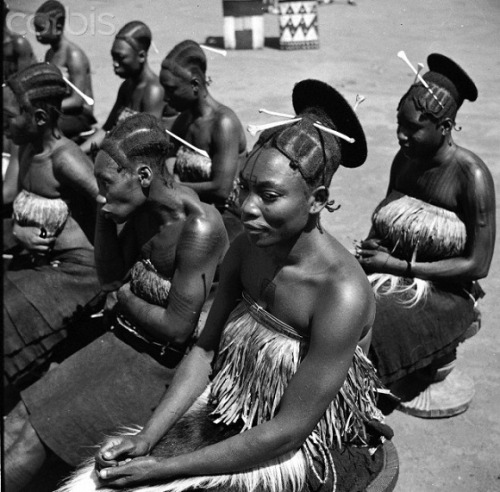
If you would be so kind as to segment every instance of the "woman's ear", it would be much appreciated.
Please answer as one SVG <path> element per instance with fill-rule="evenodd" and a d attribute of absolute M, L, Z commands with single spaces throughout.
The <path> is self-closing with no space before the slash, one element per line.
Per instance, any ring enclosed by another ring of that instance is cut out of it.
<path fill-rule="evenodd" d="M 153 175 L 151 167 L 145 164 L 141 164 L 138 169 L 137 172 L 138 177 L 142 188 L 148 188 L 151 184 L 153 177 Z"/>
<path fill-rule="evenodd" d="M 324 186 L 320 186 L 313 190 L 311 197 L 311 201 L 310 208 L 309 212 L 312 214 L 316 214 L 320 212 L 326 205 L 328 201 L 329 195 L 329 190 Z"/>
<path fill-rule="evenodd" d="M 147 52 L 144 50 L 140 50 L 138 53 L 138 57 L 140 62 L 143 63 L 146 61 L 147 57 Z"/>
<path fill-rule="evenodd" d="M 43 109 L 37 108 L 33 113 L 34 119 L 37 126 L 43 126 L 48 123 L 49 119 L 49 116 L 47 112 Z"/>
<path fill-rule="evenodd" d="M 193 94 L 197 96 L 200 90 L 201 86 L 201 84 L 197 76 L 193 76 L 191 80 L 191 85 L 193 90 Z"/>
<path fill-rule="evenodd" d="M 450 134 L 455 124 L 453 120 L 450 118 L 445 118 L 440 124 L 442 129 L 442 133 L 443 135 Z"/>

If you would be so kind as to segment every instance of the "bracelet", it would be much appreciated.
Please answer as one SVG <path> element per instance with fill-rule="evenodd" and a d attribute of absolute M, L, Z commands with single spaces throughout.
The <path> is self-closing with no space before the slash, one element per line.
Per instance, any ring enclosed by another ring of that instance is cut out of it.
<path fill-rule="evenodd" d="M 404 276 L 409 278 L 412 277 L 412 265 L 410 261 L 406 260 L 407 266 L 407 267 L 405 271 Z"/>

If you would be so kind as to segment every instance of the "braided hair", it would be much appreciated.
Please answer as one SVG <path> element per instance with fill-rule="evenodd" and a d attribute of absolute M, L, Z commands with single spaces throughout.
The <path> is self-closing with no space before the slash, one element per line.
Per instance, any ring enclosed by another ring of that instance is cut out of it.
<path fill-rule="evenodd" d="M 33 111 L 33 109 L 44 109 L 53 117 L 58 117 L 61 109 L 61 103 L 67 93 L 67 87 L 61 72 L 58 67 L 50 63 L 44 62 L 34 64 L 18 72 L 10 77 L 6 83 L 11 89 L 15 95 L 19 103 L 21 108 L 27 111 Z"/>
<path fill-rule="evenodd" d="M 205 54 L 199 44 L 191 40 L 185 40 L 175 46 L 167 55 L 162 64 L 162 69 L 166 69 L 178 76 L 184 79 L 190 80 L 192 76 L 198 76 L 202 84 L 206 86 L 206 80 L 207 60 Z"/>
<path fill-rule="evenodd" d="M 131 21 L 123 26 L 116 35 L 115 40 L 122 40 L 129 44 L 138 54 L 141 51 L 148 52 L 152 39 L 152 35 L 151 31 L 147 25 L 140 21 Z"/>
<path fill-rule="evenodd" d="M 458 110 L 465 99 L 476 101 L 478 94 L 477 88 L 466 72 L 452 60 L 441 54 L 434 53 L 428 56 L 427 62 L 430 70 L 423 77 L 431 89 L 432 93 L 421 83 L 414 83 L 401 99 L 398 105 L 398 111 L 407 100 L 411 100 L 414 104 L 416 109 L 438 124 L 449 117 L 454 123 Z"/>
<path fill-rule="evenodd" d="M 44 17 L 45 19 L 61 23 L 61 25 L 64 25 L 66 17 L 65 7 L 57 0 L 47 0 L 37 10 L 35 15 Z"/>
<path fill-rule="evenodd" d="M 251 152 L 253 153 L 263 148 L 276 148 L 290 160 L 290 167 L 299 171 L 307 185 L 312 188 L 320 186 L 329 187 L 333 176 L 340 165 L 347 167 L 359 167 L 367 158 L 366 142 L 363 130 L 351 107 L 339 93 L 326 83 L 316 80 L 303 80 L 295 85 L 292 96 L 293 105 L 299 121 L 293 124 L 276 127 L 263 132 Z M 324 127 L 341 132 L 355 139 L 355 143 L 349 143 L 318 128 L 317 123 Z"/>
<path fill-rule="evenodd" d="M 101 146 L 100 151 L 108 154 L 118 165 L 118 171 L 131 172 L 132 165 L 138 162 L 148 162 L 156 173 L 163 178 L 164 183 L 171 186 L 175 179 L 168 171 L 165 162 L 170 146 L 168 137 L 156 118 L 148 113 L 138 113 L 129 117 L 115 127 L 106 137 Z"/>

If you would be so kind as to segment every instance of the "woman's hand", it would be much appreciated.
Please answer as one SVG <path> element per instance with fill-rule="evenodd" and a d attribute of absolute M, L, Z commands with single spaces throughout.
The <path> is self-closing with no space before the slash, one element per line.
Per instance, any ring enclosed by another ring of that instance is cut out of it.
<path fill-rule="evenodd" d="M 388 249 L 381 245 L 381 241 L 375 238 L 371 238 L 361 242 L 356 248 L 355 252 L 355 256 L 367 274 L 368 273 L 389 273 L 389 268 L 392 257 Z"/>
<path fill-rule="evenodd" d="M 169 475 L 164 466 L 165 461 L 155 457 L 139 457 L 127 461 L 114 467 L 109 467 L 102 469 L 96 471 L 101 483 L 103 486 L 115 488 L 128 487 L 136 485 L 144 485 L 156 482 L 161 479 L 168 479 Z"/>
<path fill-rule="evenodd" d="M 109 438 L 101 447 L 95 457 L 97 470 L 101 470 L 105 468 L 112 467 L 123 466 L 133 458 L 148 455 L 151 446 L 148 441 L 138 434 L 131 436 L 120 436 Z"/>
<path fill-rule="evenodd" d="M 22 226 L 15 222 L 14 223 L 12 232 L 18 242 L 27 250 L 31 253 L 41 255 L 45 255 L 49 253 L 55 242 L 56 236 L 46 237 L 46 232 L 42 229 L 38 227 L 28 226 Z"/>
<path fill-rule="evenodd" d="M 116 304 L 116 308 L 119 312 L 126 313 L 129 306 L 129 302 L 132 297 L 136 297 L 131 290 L 129 281 L 123 285 L 119 289 L 116 294 L 116 298 L 117 302 Z"/>

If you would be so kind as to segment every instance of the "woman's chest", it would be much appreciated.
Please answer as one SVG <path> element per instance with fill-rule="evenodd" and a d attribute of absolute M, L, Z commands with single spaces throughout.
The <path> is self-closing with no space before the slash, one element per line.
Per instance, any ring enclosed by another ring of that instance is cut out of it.
<path fill-rule="evenodd" d="M 48 157 L 33 157 L 29 152 L 20 156 L 20 170 L 19 177 L 21 188 L 47 198 L 58 198 L 61 196 L 60 189 L 60 184 L 54 174 L 52 160 Z"/>
<path fill-rule="evenodd" d="M 405 173 L 400 174 L 395 181 L 395 189 L 400 192 L 426 202 L 455 212 L 459 212 L 460 206 L 461 185 L 457 171 L 453 166 L 440 166 L 435 168 L 424 170 L 414 169 L 410 169 Z"/>

